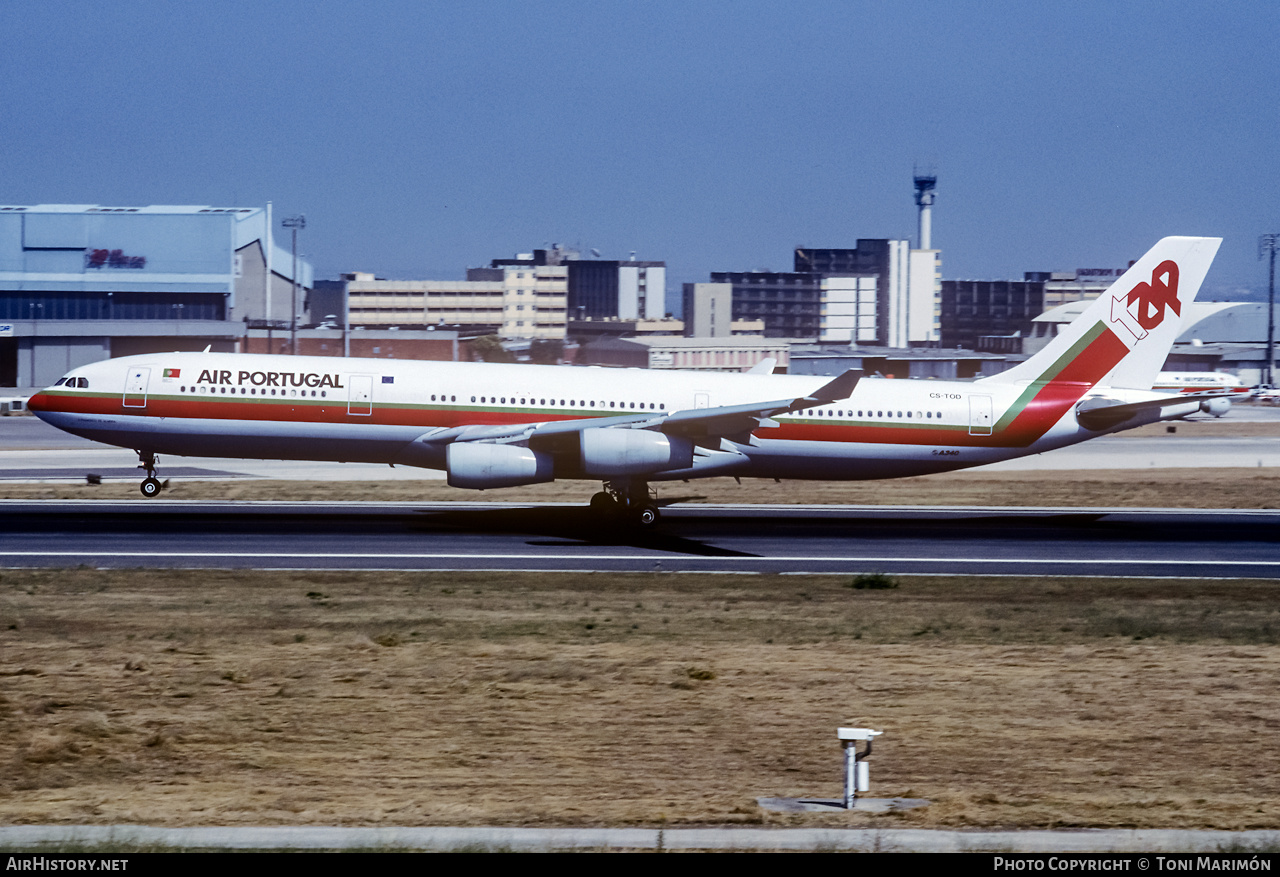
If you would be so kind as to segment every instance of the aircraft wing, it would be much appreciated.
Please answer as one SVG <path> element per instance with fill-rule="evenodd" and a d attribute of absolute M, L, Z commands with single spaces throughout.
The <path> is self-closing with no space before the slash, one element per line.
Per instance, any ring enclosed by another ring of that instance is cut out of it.
<path fill-rule="evenodd" d="M 564 421 L 540 425 L 534 430 L 531 439 L 566 432 L 578 432 L 584 429 L 613 427 L 653 429 L 672 435 L 679 435 L 696 441 L 726 437 L 746 438 L 755 429 L 779 426 L 771 418 L 776 415 L 823 405 L 850 396 L 862 376 L 861 370 L 849 370 L 821 387 L 809 396 L 729 406 L 687 409 L 634 421 L 629 418 L 616 418 Z"/>
<path fill-rule="evenodd" d="M 831 403 L 850 396 L 862 376 L 861 370 L 851 369 L 827 383 L 808 396 L 737 405 L 683 410 L 669 413 L 655 412 L 535 423 L 488 426 L 473 425 L 438 430 L 420 437 L 417 441 L 428 443 L 472 442 L 525 443 L 537 450 L 558 451 L 572 446 L 578 434 L 587 429 L 649 429 L 692 439 L 696 442 L 727 437 L 736 437 L 745 440 L 754 429 L 778 426 L 773 416 Z"/>
<path fill-rule="evenodd" d="M 1193 393 L 1183 393 L 1129 403 L 1124 403 L 1098 396 L 1085 399 L 1075 407 L 1078 422 L 1087 429 L 1096 430 L 1105 430 L 1120 424 L 1141 412 L 1189 404 L 1197 404 L 1206 400 L 1229 398 L 1237 394 L 1229 390 L 1218 390 Z"/>

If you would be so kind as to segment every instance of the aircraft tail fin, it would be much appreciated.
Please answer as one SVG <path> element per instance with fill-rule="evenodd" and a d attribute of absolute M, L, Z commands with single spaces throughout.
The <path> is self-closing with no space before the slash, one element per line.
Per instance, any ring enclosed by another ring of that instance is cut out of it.
<path fill-rule="evenodd" d="M 1152 248 L 1042 350 L 1015 368 L 983 380 L 994 382 L 1062 382 L 1136 389 L 1151 388 L 1180 330 L 1186 307 L 1193 301 L 1221 243 L 1221 238 L 1165 237 Z"/>

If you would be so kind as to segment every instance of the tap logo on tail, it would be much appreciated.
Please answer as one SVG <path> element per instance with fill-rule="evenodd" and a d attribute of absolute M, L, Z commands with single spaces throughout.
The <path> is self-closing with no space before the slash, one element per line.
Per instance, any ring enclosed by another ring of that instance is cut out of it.
<path fill-rule="evenodd" d="M 1143 339 L 1164 320 L 1167 306 L 1176 316 L 1180 316 L 1180 304 L 1178 296 L 1179 268 L 1173 260 L 1165 260 L 1153 270 L 1150 282 L 1141 282 L 1126 293 L 1118 293 L 1112 298 L 1110 321 L 1124 327 L 1135 341 Z"/>

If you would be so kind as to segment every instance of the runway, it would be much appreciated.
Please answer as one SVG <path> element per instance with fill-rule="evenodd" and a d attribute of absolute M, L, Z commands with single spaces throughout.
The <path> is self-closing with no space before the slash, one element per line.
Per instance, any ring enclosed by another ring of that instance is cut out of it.
<path fill-rule="evenodd" d="M 1265 577 L 1280 576 L 1280 512 L 1194 511 L 1107 509 L 912 508 L 839 506 L 677 506 L 668 508 L 658 529 L 646 532 L 602 524 L 585 506 L 475 503 L 141 503 L 0 501 L 0 565 L 8 567 L 196 568 L 374 570 L 521 570 L 645 572 L 974 574 Z"/>

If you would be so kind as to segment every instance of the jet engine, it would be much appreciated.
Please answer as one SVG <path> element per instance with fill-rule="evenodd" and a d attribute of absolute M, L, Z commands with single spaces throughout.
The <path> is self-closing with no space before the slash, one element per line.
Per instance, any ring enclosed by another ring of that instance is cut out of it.
<path fill-rule="evenodd" d="M 581 458 L 583 471 L 588 475 L 605 477 L 619 475 L 636 475 L 691 467 L 694 446 L 692 441 L 681 437 L 672 437 L 660 432 L 640 429 L 592 428 L 581 431 Z"/>
<path fill-rule="evenodd" d="M 450 486 L 462 488 L 481 489 L 508 487 L 553 481 L 553 460 L 551 455 L 520 446 L 479 442 L 457 442 L 447 446 L 446 457 L 447 481 Z"/>
<path fill-rule="evenodd" d="M 1221 417 L 1230 410 L 1231 402 L 1229 398 L 1223 397 L 1203 400 L 1200 404 L 1200 410 L 1215 417 Z"/>

